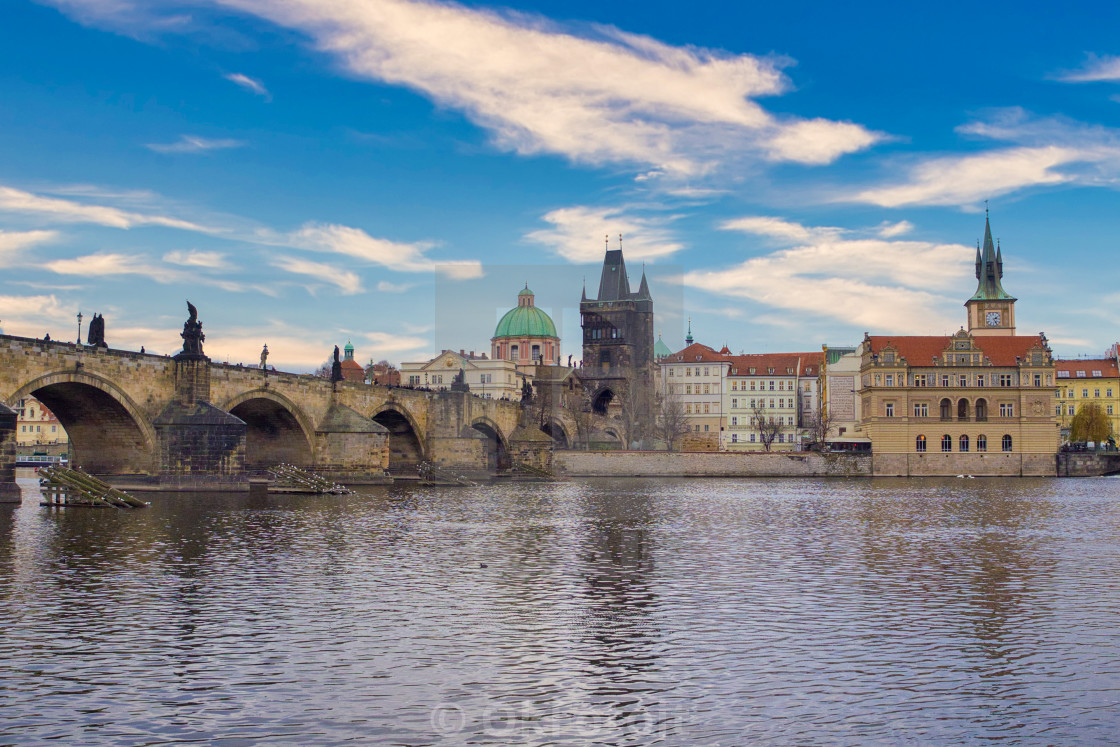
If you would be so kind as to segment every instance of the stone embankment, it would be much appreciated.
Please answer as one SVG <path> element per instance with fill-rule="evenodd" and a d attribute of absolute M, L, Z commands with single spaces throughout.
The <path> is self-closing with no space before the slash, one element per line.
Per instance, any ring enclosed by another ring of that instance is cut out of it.
<path fill-rule="evenodd" d="M 556 451 L 553 458 L 554 467 L 558 475 L 573 477 L 815 477 L 826 476 L 870 476 L 873 472 L 871 455 L 805 452 L 761 453 L 622 451 Z"/>

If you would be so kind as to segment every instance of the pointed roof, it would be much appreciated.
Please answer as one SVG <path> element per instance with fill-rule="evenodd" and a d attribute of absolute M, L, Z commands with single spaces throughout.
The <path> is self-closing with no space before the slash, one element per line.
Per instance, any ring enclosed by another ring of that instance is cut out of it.
<path fill-rule="evenodd" d="M 664 342 L 659 332 L 658 338 L 654 346 L 654 357 L 658 360 L 672 354 L 672 351 Z"/>
<path fill-rule="evenodd" d="M 997 250 L 993 243 L 990 227 L 990 221 L 986 211 L 985 232 L 982 254 L 978 250 L 976 272 L 978 287 L 971 300 L 981 301 L 986 300 L 1017 300 L 1002 289 L 1001 280 L 1003 274 L 1001 251 Z"/>
<path fill-rule="evenodd" d="M 625 300 L 631 298 L 631 294 L 624 261 L 621 249 L 613 250 L 608 249 L 604 260 L 598 297 L 598 301 L 608 301 Z"/>
<path fill-rule="evenodd" d="M 651 299 L 649 288 L 645 271 L 643 265 L 643 270 L 639 289 L 637 295 L 638 298 L 645 299 Z"/>
<path fill-rule="evenodd" d="M 688 330 L 687 335 L 685 339 L 686 345 L 691 345 L 694 340 L 691 330 L 691 319 L 689 316 L 688 323 Z"/>

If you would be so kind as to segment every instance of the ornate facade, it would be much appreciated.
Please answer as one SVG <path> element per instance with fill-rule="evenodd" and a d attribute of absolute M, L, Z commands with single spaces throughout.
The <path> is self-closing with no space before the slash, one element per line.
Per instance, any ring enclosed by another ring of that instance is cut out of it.
<path fill-rule="evenodd" d="M 1014 299 L 1002 290 L 1002 254 L 992 247 L 990 225 L 986 222 L 983 255 L 978 254 L 976 293 L 966 303 L 968 327 L 948 336 L 865 336 L 860 349 L 861 361 L 857 396 L 860 401 L 860 430 L 873 442 L 875 474 L 888 475 L 1055 475 L 1055 454 L 1058 444 L 1058 429 L 1055 417 L 1055 365 L 1045 335 L 1020 336 L 1014 335 Z"/>

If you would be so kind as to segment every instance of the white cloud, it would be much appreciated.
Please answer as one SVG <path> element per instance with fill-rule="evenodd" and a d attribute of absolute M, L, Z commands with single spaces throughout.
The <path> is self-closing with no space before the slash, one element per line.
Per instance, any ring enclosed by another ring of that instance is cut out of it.
<path fill-rule="evenodd" d="M 482 277 L 481 263 L 475 260 L 434 261 L 423 254 L 434 246 L 430 243 L 403 243 L 374 237 L 360 229 L 342 225 L 309 223 L 293 233 L 284 236 L 262 233 L 261 237 L 266 243 L 274 242 L 305 250 L 337 253 L 382 266 L 400 272 L 425 272 L 434 271 L 456 279 Z"/>
<path fill-rule="evenodd" d="M 945 310 L 956 301 L 942 294 L 967 284 L 969 264 L 975 249 L 961 245 L 910 241 L 890 241 L 879 238 L 842 238 L 840 229 L 806 227 L 776 218 L 763 218 L 754 224 L 731 220 L 723 227 L 781 238 L 798 245 L 756 257 L 729 268 L 691 271 L 682 276 L 683 284 L 720 295 L 750 299 L 763 309 L 771 308 L 810 318 L 831 318 L 872 330 L 942 332 L 957 326 Z"/>
<path fill-rule="evenodd" d="M 209 139 L 194 135 L 183 134 L 177 142 L 163 144 L 157 143 L 145 145 L 149 149 L 158 153 L 168 154 L 177 153 L 204 153 L 216 150 L 238 148 L 246 145 L 245 141 L 233 139 Z"/>
<path fill-rule="evenodd" d="M 1099 56 L 1090 54 L 1080 70 L 1066 72 L 1055 76 L 1059 80 L 1073 83 L 1111 81 L 1120 81 L 1120 56 Z"/>
<path fill-rule="evenodd" d="M 139 213 L 105 205 L 87 204 L 71 200 L 37 195 L 26 191 L 0 185 L 0 211 L 44 218 L 50 221 L 69 223 L 87 223 L 124 229 L 147 225 L 161 226 L 208 233 L 213 233 L 218 231 L 191 222 L 163 215 Z"/>
<path fill-rule="evenodd" d="M 877 232 L 880 237 L 885 238 L 891 238 L 911 232 L 914 228 L 913 224 L 905 220 L 894 223 L 884 222 L 879 228 Z"/>
<path fill-rule="evenodd" d="M 724 230 L 730 230 L 759 235 L 796 242 L 803 242 L 812 240 L 816 238 L 833 237 L 842 233 L 841 229 L 829 227 L 817 227 L 809 228 L 798 223 L 779 218 L 766 216 L 750 216 L 725 221 L 718 226 Z"/>
<path fill-rule="evenodd" d="M 386 281 L 379 281 L 375 289 L 380 292 L 395 293 L 403 293 L 415 286 L 411 284 L 396 284 Z"/>
<path fill-rule="evenodd" d="M 187 250 L 176 250 L 164 254 L 162 261 L 183 266 L 219 270 L 226 270 L 233 269 L 223 253 L 211 251 Z"/>
<path fill-rule="evenodd" d="M 866 189 L 848 199 L 888 207 L 898 207 L 906 205 L 966 205 L 1031 186 L 1055 185 L 1074 181 L 1075 176 L 1058 170 L 1064 166 L 1088 159 L 1087 154 L 1080 149 L 1055 146 L 1013 148 L 964 156 L 949 156 L 930 159 L 911 169 L 908 180 L 896 185 Z"/>
<path fill-rule="evenodd" d="M 145 256 L 114 253 L 97 253 L 74 258 L 53 260 L 43 266 L 56 273 L 66 275 L 95 276 L 133 275 L 144 276 L 163 284 L 184 280 L 190 277 L 182 271 L 153 264 Z"/>
<path fill-rule="evenodd" d="M 273 266 L 288 272 L 309 277 L 337 287 L 346 295 L 351 295 L 359 293 L 363 290 L 360 278 L 356 273 L 323 263 L 313 262 L 297 258 L 280 256 L 275 258 L 270 262 Z"/>
<path fill-rule="evenodd" d="M 362 353 L 363 357 L 369 356 L 375 358 L 387 357 L 392 354 L 422 351 L 431 345 L 431 341 L 425 338 L 375 331 L 362 334 L 369 343 L 362 346 Z"/>
<path fill-rule="evenodd" d="M 319 49 L 334 56 L 350 74 L 419 91 L 445 107 L 457 109 L 492 134 L 497 146 L 523 154 L 553 153 L 594 165 L 621 163 L 681 175 L 698 175 L 743 159 L 786 160 L 810 164 L 827 163 L 844 154 L 864 149 L 882 137 L 855 123 L 773 116 L 754 100 L 784 92 L 790 84 L 781 71 L 787 60 L 672 45 L 603 25 L 564 29 L 547 19 L 522 13 L 492 11 L 435 1 L 323 2 L 319 0 L 214 0 L 217 4 L 247 12 L 308 34 Z M 132 23 L 115 2 L 101 10 L 105 0 L 53 0 L 88 20 L 89 15 L 118 26 L 153 25 L 150 6 Z M 166 13 L 175 13 L 180 4 L 165 2 Z"/>
<path fill-rule="evenodd" d="M 50 230 L 39 230 L 20 232 L 16 232 L 0 230 L 0 266 L 7 264 L 9 259 L 14 259 L 25 249 L 55 240 L 58 236 L 58 232 Z"/>
<path fill-rule="evenodd" d="M 28 296 L 0 295 L 0 322 L 4 334 L 28 337 L 41 337 L 45 334 L 53 331 L 52 337 L 59 337 L 62 329 L 77 330 L 72 310 L 64 307 L 54 294 Z"/>
<path fill-rule="evenodd" d="M 261 81 L 240 73 L 232 73 L 224 76 L 224 78 L 264 98 L 271 99 L 271 94 Z"/>
<path fill-rule="evenodd" d="M 524 239 L 544 246 L 556 254 L 573 263 L 593 263 L 602 261 L 604 250 L 604 237 L 609 236 L 612 246 L 617 247 L 618 234 L 622 233 L 626 259 L 633 261 L 668 256 L 682 249 L 684 245 L 674 239 L 664 225 L 669 219 L 628 215 L 623 208 L 574 206 L 551 211 L 542 218 L 553 227 L 529 232 Z"/>

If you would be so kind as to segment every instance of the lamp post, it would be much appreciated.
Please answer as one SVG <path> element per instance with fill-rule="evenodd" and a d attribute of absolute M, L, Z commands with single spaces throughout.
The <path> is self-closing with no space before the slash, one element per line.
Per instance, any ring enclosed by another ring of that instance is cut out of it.
<path fill-rule="evenodd" d="M 79 311 L 77 314 L 77 322 L 78 326 L 77 335 L 77 345 L 81 345 L 81 331 L 82 313 Z"/>

